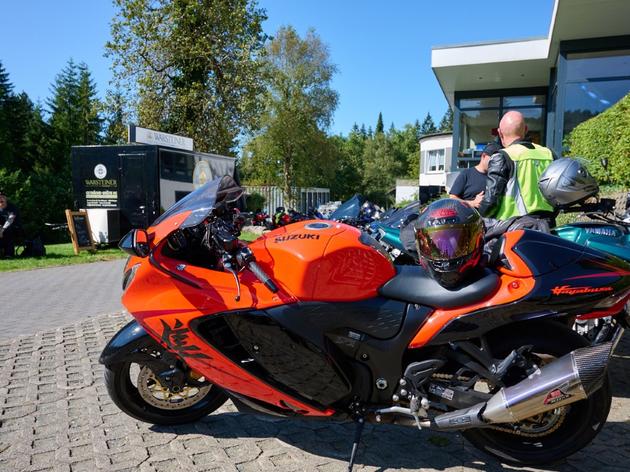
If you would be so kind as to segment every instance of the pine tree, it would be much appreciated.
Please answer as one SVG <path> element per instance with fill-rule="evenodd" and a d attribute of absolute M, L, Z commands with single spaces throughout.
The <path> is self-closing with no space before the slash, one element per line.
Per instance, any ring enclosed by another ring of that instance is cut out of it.
<path fill-rule="evenodd" d="M 12 159 L 10 156 L 11 151 L 11 147 L 8 136 L 10 127 L 10 113 L 8 109 L 8 103 L 13 95 L 13 87 L 9 79 L 9 76 L 0 61 L 0 167 L 7 167 Z"/>
<path fill-rule="evenodd" d="M 100 134 L 102 129 L 103 121 L 99 114 L 100 102 L 97 97 L 96 86 L 85 63 L 81 63 L 78 67 L 79 77 L 77 91 L 77 109 L 79 124 L 79 142 L 74 144 L 88 145 L 100 143 Z"/>
<path fill-rule="evenodd" d="M 421 126 L 420 131 L 421 135 L 425 135 L 435 133 L 438 131 L 432 118 L 430 113 L 427 113 L 427 115 L 424 120 Z"/>
<path fill-rule="evenodd" d="M 375 133 L 377 134 L 385 132 L 384 131 L 384 127 L 382 114 L 383 113 L 379 112 Z"/>
<path fill-rule="evenodd" d="M 450 108 L 450 104 L 442 119 L 439 125 L 439 131 L 442 132 L 451 132 L 453 127 L 453 111 L 451 107 Z"/>
<path fill-rule="evenodd" d="M 125 123 L 126 119 L 126 114 L 124 106 L 124 97 L 120 91 L 116 91 L 108 94 L 107 100 L 105 105 L 106 111 L 105 128 L 105 132 L 103 140 L 104 144 L 122 144 L 126 142 L 127 132 L 127 127 Z"/>
<path fill-rule="evenodd" d="M 52 87 L 52 96 L 47 103 L 51 115 L 49 123 L 52 135 L 51 154 L 48 166 L 53 172 L 62 172 L 69 177 L 70 163 L 69 159 L 71 146 L 99 144 L 102 122 L 98 111 L 101 106 L 96 96 L 96 88 L 87 66 L 83 63 L 78 65 L 70 59 L 68 63 L 56 77 Z"/>
<path fill-rule="evenodd" d="M 13 95 L 13 85 L 10 83 L 9 76 L 0 60 L 0 105 L 11 96 Z"/>

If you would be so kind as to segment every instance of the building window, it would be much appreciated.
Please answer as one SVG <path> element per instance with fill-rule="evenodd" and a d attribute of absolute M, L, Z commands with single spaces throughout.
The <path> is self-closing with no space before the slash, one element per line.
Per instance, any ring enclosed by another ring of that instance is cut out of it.
<path fill-rule="evenodd" d="M 464 169 L 474 167 L 480 163 L 480 159 L 481 153 L 480 151 L 475 151 L 472 153 L 472 157 L 459 157 L 457 160 L 457 165 L 458 169 Z"/>
<path fill-rule="evenodd" d="M 497 126 L 499 121 L 499 109 L 493 110 L 474 110 L 463 110 L 460 112 L 459 141 L 459 148 L 458 157 L 473 158 L 475 151 L 481 151 L 487 144 L 495 139 Z"/>
<path fill-rule="evenodd" d="M 497 140 L 498 136 L 497 128 L 501 117 L 508 111 L 514 110 L 521 112 L 524 116 L 528 131 L 527 139 L 539 144 L 543 143 L 544 137 L 546 94 L 541 93 L 518 95 L 512 90 L 501 91 L 495 96 L 474 98 L 462 97 L 456 101 L 457 137 L 457 161 L 458 169 L 472 167 L 478 164 L 481 150 L 489 143 Z"/>
<path fill-rule="evenodd" d="M 192 183 L 195 163 L 195 160 L 191 154 L 188 154 L 164 150 L 160 150 L 160 178 L 162 179 L 181 182 Z"/>
<path fill-rule="evenodd" d="M 445 149 L 439 149 L 437 150 L 431 150 L 427 151 L 427 172 L 440 172 L 444 171 L 445 165 Z"/>
<path fill-rule="evenodd" d="M 616 103 L 630 91 L 630 49 L 623 50 L 591 52 L 585 53 L 567 53 L 566 58 L 566 76 L 563 134 L 564 138 L 580 123 L 597 115 Z"/>

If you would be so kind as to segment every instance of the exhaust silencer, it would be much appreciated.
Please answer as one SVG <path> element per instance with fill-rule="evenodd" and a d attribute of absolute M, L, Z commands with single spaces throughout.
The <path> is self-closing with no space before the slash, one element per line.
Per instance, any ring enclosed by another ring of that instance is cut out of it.
<path fill-rule="evenodd" d="M 480 427 L 498 423 L 513 423 L 530 417 L 586 398 L 602 386 L 605 376 L 607 364 L 614 348 L 614 341 L 599 345 L 577 349 L 545 366 L 517 384 L 507 388 L 503 388 L 488 400 L 466 409 L 461 409 L 434 417 L 434 427 L 441 430 L 457 430 Z"/>

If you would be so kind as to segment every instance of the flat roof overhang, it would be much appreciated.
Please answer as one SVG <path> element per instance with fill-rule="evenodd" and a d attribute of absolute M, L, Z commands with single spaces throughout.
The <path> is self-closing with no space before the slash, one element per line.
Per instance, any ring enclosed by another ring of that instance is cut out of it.
<path fill-rule="evenodd" d="M 549 33 L 546 38 L 536 38 L 514 41 L 506 41 L 437 47 L 432 48 L 432 69 L 450 105 L 454 106 L 454 92 L 518 88 L 545 87 L 549 85 L 550 69 L 555 66 L 560 41 L 626 35 L 630 35 L 630 0 L 555 0 Z"/>

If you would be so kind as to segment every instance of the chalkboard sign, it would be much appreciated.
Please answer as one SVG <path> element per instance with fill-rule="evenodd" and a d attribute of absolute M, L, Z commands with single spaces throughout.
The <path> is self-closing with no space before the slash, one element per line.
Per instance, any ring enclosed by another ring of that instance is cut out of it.
<path fill-rule="evenodd" d="M 75 254 L 78 254 L 81 249 L 87 249 L 91 251 L 95 250 L 95 244 L 93 240 L 87 212 L 85 211 L 76 211 L 66 210 L 66 216 Z"/>

